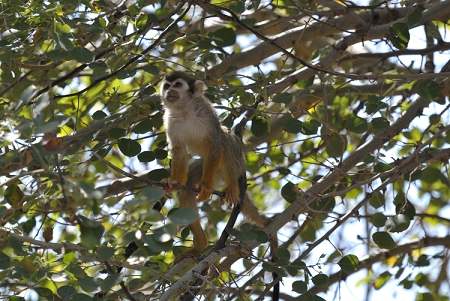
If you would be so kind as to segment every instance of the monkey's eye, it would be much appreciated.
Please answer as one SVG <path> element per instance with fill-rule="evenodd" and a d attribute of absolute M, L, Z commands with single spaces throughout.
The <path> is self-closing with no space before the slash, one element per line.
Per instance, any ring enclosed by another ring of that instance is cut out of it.
<path fill-rule="evenodd" d="M 170 84 L 164 84 L 163 89 L 168 89 L 170 86 Z"/>
<path fill-rule="evenodd" d="M 176 83 L 175 83 L 174 87 L 178 88 L 182 86 L 183 85 L 179 82 L 178 82 Z"/>

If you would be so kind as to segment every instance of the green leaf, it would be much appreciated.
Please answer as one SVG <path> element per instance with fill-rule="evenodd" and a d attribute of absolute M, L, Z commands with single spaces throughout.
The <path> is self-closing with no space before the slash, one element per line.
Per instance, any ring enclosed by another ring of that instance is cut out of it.
<path fill-rule="evenodd" d="M 103 292 L 107 292 L 114 286 L 120 283 L 122 279 L 122 275 L 120 274 L 115 274 L 107 276 L 105 279 L 98 279 L 99 284 L 100 282 L 100 287 L 102 291 Z"/>
<path fill-rule="evenodd" d="M 294 281 L 292 284 L 292 291 L 296 292 L 297 293 L 302 294 L 306 292 L 308 288 L 306 282 L 299 280 L 301 281 Z"/>
<path fill-rule="evenodd" d="M 310 204 L 310 206 L 313 210 L 325 212 L 331 212 L 334 208 L 336 204 L 335 198 L 333 197 L 326 197 L 328 198 L 313 200 Z"/>
<path fill-rule="evenodd" d="M 147 174 L 147 178 L 150 180 L 155 181 L 160 181 L 164 179 L 166 179 L 170 177 L 170 172 L 167 170 L 163 168 L 159 169 L 155 169 L 151 171 Z"/>
<path fill-rule="evenodd" d="M 246 9 L 245 5 L 245 1 L 228 1 L 229 4 L 228 5 L 229 9 L 239 14 L 244 12 Z"/>
<path fill-rule="evenodd" d="M 59 122 L 57 121 L 49 121 L 37 127 L 34 133 L 36 134 L 39 133 L 46 133 L 54 131 L 58 129 L 59 127 Z"/>
<path fill-rule="evenodd" d="M 20 99 L 24 104 L 28 104 L 29 103 L 31 99 L 33 99 L 37 92 L 37 90 L 36 86 L 32 85 L 28 85 L 26 89 L 21 93 Z"/>
<path fill-rule="evenodd" d="M 391 249 L 395 247 L 396 245 L 389 233 L 385 232 L 377 232 L 372 235 L 373 242 L 374 241 L 380 248 L 385 249 Z"/>
<path fill-rule="evenodd" d="M 0 206 L 0 219 L 4 219 L 3 218 L 5 214 L 8 210 L 5 206 Z M 28 235 L 28 232 L 27 233 Z"/>
<path fill-rule="evenodd" d="M 153 151 L 143 151 L 145 152 L 141 152 L 137 157 L 140 162 L 150 162 L 156 159 L 155 154 Z"/>
<path fill-rule="evenodd" d="M 385 199 L 383 194 L 379 192 L 376 193 L 376 194 L 372 196 L 373 197 L 369 200 L 369 204 L 376 209 L 380 207 L 385 205 Z"/>
<path fill-rule="evenodd" d="M 242 229 L 240 230 L 235 229 L 231 228 L 226 228 L 226 230 L 230 235 L 234 236 L 237 240 L 244 241 L 250 241 L 256 239 L 257 235 L 252 231 L 247 231 Z"/>
<path fill-rule="evenodd" d="M 97 249 L 97 256 L 98 256 L 100 260 L 104 261 L 109 260 L 113 257 L 115 252 L 116 252 L 116 249 L 111 247 L 102 246 Z"/>
<path fill-rule="evenodd" d="M 389 127 L 390 123 L 389 122 L 386 118 L 380 117 L 378 118 L 373 118 L 371 124 L 373 128 L 373 129 L 378 130 L 383 130 Z"/>
<path fill-rule="evenodd" d="M 163 160 L 167 158 L 168 156 L 168 151 L 164 149 L 157 148 L 154 152 L 155 158 L 159 160 Z"/>
<path fill-rule="evenodd" d="M 24 256 L 28 254 L 23 250 L 23 243 L 16 238 L 12 236 L 8 236 L 8 240 L 9 246 L 13 249 L 16 254 L 20 256 Z"/>
<path fill-rule="evenodd" d="M 396 206 L 396 213 L 399 214 L 403 214 L 407 216 L 410 220 L 413 220 L 416 214 L 416 210 L 414 205 L 408 200 L 403 198 L 403 201 L 399 194 L 398 196 L 399 197 L 395 199 L 394 202 Z"/>
<path fill-rule="evenodd" d="M 387 231 L 394 232 L 401 232 L 406 230 L 409 226 L 411 221 L 406 215 L 402 214 L 398 214 L 398 215 L 390 217 L 388 217 L 386 222 L 385 225 Z"/>
<path fill-rule="evenodd" d="M 42 287 L 34 287 L 33 290 L 41 297 L 45 298 L 45 300 L 54 300 L 53 292 L 50 289 Z"/>
<path fill-rule="evenodd" d="M 156 76 L 159 76 L 159 68 L 156 66 L 152 64 L 147 64 L 141 69 L 144 70 L 146 72 Z M 146 88 L 145 89 L 152 87 L 150 86 Z M 147 93 L 146 95 L 148 95 Z"/>
<path fill-rule="evenodd" d="M 196 210 L 190 207 L 181 207 L 179 208 L 175 208 L 169 211 L 168 216 L 169 219 L 174 223 L 178 225 L 188 225 L 198 220 L 198 214 Z"/>
<path fill-rule="evenodd" d="M 424 293 L 418 293 L 416 301 L 434 301 L 436 300 L 433 295 L 432 293 L 426 292 Z M 445 300 L 442 296 L 441 300 Z"/>
<path fill-rule="evenodd" d="M 261 230 L 252 230 L 256 235 L 255 241 L 256 240 L 261 243 L 265 243 L 269 241 L 269 237 L 267 233 Z"/>
<path fill-rule="evenodd" d="M 393 168 L 388 164 L 384 164 L 386 163 L 378 162 L 374 167 L 374 171 L 378 173 L 380 173 L 391 170 Z M 382 181 L 383 181 L 387 178 L 385 177 L 381 177 Z"/>
<path fill-rule="evenodd" d="M 306 299 L 305 297 L 305 301 L 327 301 L 321 297 L 317 295 L 309 295 Z"/>
<path fill-rule="evenodd" d="M 391 277 L 391 274 L 389 272 L 385 271 L 376 279 L 373 285 L 374 285 L 375 289 L 377 289 L 377 290 L 384 286 Z"/>
<path fill-rule="evenodd" d="M 14 184 L 10 184 L 6 189 L 4 193 L 4 198 L 8 204 L 12 205 L 13 206 L 19 206 L 22 202 L 24 198 L 24 194 L 18 185 Z"/>
<path fill-rule="evenodd" d="M 265 271 L 273 273 L 276 273 L 277 271 L 277 267 L 271 262 L 263 262 L 262 267 Z"/>
<path fill-rule="evenodd" d="M 95 120 L 99 120 L 103 119 L 108 116 L 106 113 L 100 110 L 98 110 L 93 113 L 95 114 L 92 114 L 92 118 Z"/>
<path fill-rule="evenodd" d="M 137 19 L 136 22 L 136 24 L 137 28 L 141 29 L 145 27 L 148 21 L 148 15 L 146 14 L 140 14 Z"/>
<path fill-rule="evenodd" d="M 304 122 L 303 121 L 302 128 L 302 133 L 304 133 L 306 135 L 313 135 L 317 134 L 318 130 L 321 125 L 318 121 L 312 119 Z"/>
<path fill-rule="evenodd" d="M 329 277 L 327 275 L 323 274 L 318 274 L 311 279 L 315 286 L 321 287 L 325 287 L 327 285 L 329 281 Z"/>
<path fill-rule="evenodd" d="M 119 79 L 124 79 L 132 77 L 136 74 L 136 70 L 129 70 L 123 69 L 119 71 L 118 70 L 117 77 Z"/>
<path fill-rule="evenodd" d="M 156 91 L 156 90 L 153 86 L 149 86 L 145 88 L 146 89 L 141 90 L 142 94 L 147 95 L 149 96 L 154 94 Z"/>
<path fill-rule="evenodd" d="M 80 232 L 80 237 L 82 244 L 88 248 L 93 248 L 100 245 L 101 239 L 105 230 L 102 224 L 96 221 L 91 220 L 83 216 L 77 216 L 79 222 Z"/>
<path fill-rule="evenodd" d="M 218 47 L 222 47 L 231 46 L 235 44 L 236 40 L 236 35 L 233 29 L 229 28 L 222 28 L 217 30 L 211 35 L 215 38 L 215 42 Z"/>
<path fill-rule="evenodd" d="M 70 33 L 71 29 L 69 25 L 68 24 L 64 24 L 60 22 L 55 22 L 56 27 L 57 31 L 59 31 L 61 33 Z"/>
<path fill-rule="evenodd" d="M 288 249 L 284 248 L 278 248 L 274 250 L 277 257 L 280 258 L 284 258 L 290 260 L 290 253 Z"/>
<path fill-rule="evenodd" d="M 158 242 L 162 243 L 166 242 L 170 239 L 171 239 L 175 236 L 177 232 L 177 227 L 173 224 L 169 223 L 159 228 L 157 228 L 153 230 L 153 239 L 154 239 Z"/>
<path fill-rule="evenodd" d="M 251 0 L 251 5 L 248 6 L 248 9 L 252 9 L 256 11 L 258 9 L 261 2 L 261 0 Z"/>
<path fill-rule="evenodd" d="M 224 75 L 225 75 L 233 73 L 237 70 L 239 70 L 239 68 L 235 66 L 230 66 L 225 70 L 226 71 L 221 74 Z"/>
<path fill-rule="evenodd" d="M 131 157 L 138 155 L 141 151 L 141 147 L 139 143 L 134 140 L 126 138 L 123 138 L 118 140 L 117 144 L 122 153 L 126 156 Z"/>
<path fill-rule="evenodd" d="M 287 202 L 292 203 L 296 200 L 297 196 L 297 186 L 290 182 L 288 182 L 282 187 L 281 192 L 282 197 L 287 201 Z"/>
<path fill-rule="evenodd" d="M 357 116 L 351 115 L 347 117 L 346 121 L 345 126 L 349 131 L 360 134 L 366 132 L 368 129 L 368 125 L 367 120 L 361 118 Z"/>
<path fill-rule="evenodd" d="M 391 275 L 392 276 L 389 272 L 383 272 L 375 281 L 373 285 L 375 288 L 376 289 L 378 290 L 384 286 L 389 279 L 391 279 Z"/>
<path fill-rule="evenodd" d="M 422 273 L 418 273 L 414 278 L 414 282 L 419 286 L 421 287 L 425 286 L 428 281 L 428 279 L 426 275 Z"/>
<path fill-rule="evenodd" d="M 427 255 L 423 254 L 422 255 L 421 254 L 417 260 L 413 262 L 414 266 L 421 267 L 425 267 L 430 266 L 430 261 Z"/>
<path fill-rule="evenodd" d="M 137 134 L 143 134 L 152 131 L 153 126 L 153 122 L 152 119 L 147 119 L 135 125 L 132 131 Z"/>
<path fill-rule="evenodd" d="M 5 270 L 9 268 L 11 260 L 10 260 L 9 256 L 7 256 L 4 252 L 0 251 L 0 269 Z"/>
<path fill-rule="evenodd" d="M 138 195 L 138 198 L 143 200 L 152 204 L 155 203 L 161 199 L 164 195 L 164 194 L 163 190 L 155 187 L 148 186 L 142 190 Z"/>
<path fill-rule="evenodd" d="M 416 170 L 411 173 L 406 173 L 403 177 L 404 180 L 413 182 L 414 181 L 419 180 L 423 178 L 423 174 L 422 170 Z"/>
<path fill-rule="evenodd" d="M 127 130 L 122 128 L 113 128 L 109 130 L 108 130 L 107 134 L 109 138 L 114 139 L 118 139 L 125 136 L 127 132 Z"/>
<path fill-rule="evenodd" d="M 66 269 L 68 272 L 72 274 L 76 277 L 80 279 L 86 277 L 87 275 L 85 271 L 79 266 L 75 263 L 73 262 L 67 266 Z"/>
<path fill-rule="evenodd" d="M 327 151 L 330 155 L 331 156 L 335 158 L 340 157 L 342 156 L 346 148 L 347 143 L 346 138 L 345 136 L 338 135 L 333 133 L 327 141 Z"/>
<path fill-rule="evenodd" d="M 430 100 L 436 99 L 439 94 L 440 94 L 441 88 L 437 83 L 431 80 L 424 80 L 419 83 L 417 90 L 419 95 L 424 98 Z"/>
<path fill-rule="evenodd" d="M 252 119 L 251 130 L 252 134 L 256 136 L 258 138 L 263 136 L 268 130 L 268 124 L 264 119 L 255 117 L 255 118 Z"/>
<path fill-rule="evenodd" d="M 77 282 L 84 291 L 89 292 L 93 292 L 97 290 L 99 286 L 98 284 L 93 277 L 83 277 L 85 278 L 78 279 Z"/>
<path fill-rule="evenodd" d="M 417 8 L 408 16 L 407 23 L 410 28 L 419 23 L 422 19 L 422 14 L 421 10 Z"/>
<path fill-rule="evenodd" d="M 74 48 L 73 49 L 69 51 L 69 54 L 77 61 L 81 63 L 92 63 L 95 59 L 95 54 L 93 53 L 89 50 L 83 47 L 79 46 L 74 46 Z"/>
<path fill-rule="evenodd" d="M 352 254 L 351 254 L 344 256 L 338 263 L 338 264 L 344 272 L 348 273 L 349 274 L 354 272 L 358 269 L 359 261 L 358 257 Z"/>
<path fill-rule="evenodd" d="M 77 293 L 73 295 L 71 299 L 73 301 L 89 301 L 93 300 L 93 298 L 85 294 L 81 293 Z"/>
<path fill-rule="evenodd" d="M 291 133 L 297 134 L 297 133 L 301 132 L 302 128 L 302 122 L 297 119 L 293 118 L 289 118 L 283 121 L 283 129 L 288 132 Z"/>
<path fill-rule="evenodd" d="M 67 286 L 61 286 L 61 287 L 57 289 L 57 293 L 61 298 L 62 300 L 67 301 L 65 300 L 70 300 L 72 296 L 73 295 L 77 292 L 75 288 L 71 286 L 65 285 Z"/>
<path fill-rule="evenodd" d="M 273 98 L 273 102 L 278 103 L 283 103 L 287 105 L 291 103 L 293 98 L 292 94 L 288 93 L 282 93 L 280 94 L 276 94 Z"/>
<path fill-rule="evenodd" d="M 399 49 L 403 49 L 407 48 L 410 38 L 409 30 L 408 25 L 407 23 L 395 23 L 390 26 L 389 35 L 391 41 L 394 47 L 395 47 Z"/>
<path fill-rule="evenodd" d="M 147 244 L 150 250 L 151 251 L 149 255 L 157 255 L 161 253 L 161 252 L 165 252 L 169 251 L 173 249 L 173 240 L 171 239 L 166 242 L 161 242 L 152 235 L 145 235 L 142 239 L 143 242 Z"/>
<path fill-rule="evenodd" d="M 73 50 L 74 46 L 72 42 L 66 37 L 61 35 L 55 34 L 55 38 L 56 42 L 63 50 L 68 51 Z"/>

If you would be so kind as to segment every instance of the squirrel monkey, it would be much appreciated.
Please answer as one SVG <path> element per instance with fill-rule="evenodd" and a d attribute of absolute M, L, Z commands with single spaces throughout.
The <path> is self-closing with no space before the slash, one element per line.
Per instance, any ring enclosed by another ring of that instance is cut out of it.
<path fill-rule="evenodd" d="M 205 86 L 202 81 L 196 80 L 185 72 L 175 71 L 165 75 L 161 84 L 160 94 L 165 109 L 164 120 L 168 142 L 172 152 L 171 171 L 171 177 L 168 181 L 169 187 L 176 183 L 201 189 L 196 198 L 196 192 L 184 190 L 178 191 L 177 195 L 181 206 L 188 206 L 197 210 L 197 202 L 203 201 L 209 198 L 213 191 L 215 184 L 221 180 L 225 182 L 225 199 L 230 205 L 237 206 L 240 200 L 239 178 L 245 176 L 246 164 L 241 140 L 227 128 L 221 125 L 212 105 L 203 95 Z M 190 249 L 176 257 L 174 263 L 178 262 L 185 258 L 191 257 L 196 259 L 207 246 L 208 241 L 202 229 L 199 220 L 190 225 L 193 236 L 194 246 Z M 249 219 L 259 226 L 263 227 L 269 223 L 270 219 L 261 215 L 247 194 L 240 209 Z M 189 165 L 190 155 L 198 155 L 202 158 L 195 161 Z"/>

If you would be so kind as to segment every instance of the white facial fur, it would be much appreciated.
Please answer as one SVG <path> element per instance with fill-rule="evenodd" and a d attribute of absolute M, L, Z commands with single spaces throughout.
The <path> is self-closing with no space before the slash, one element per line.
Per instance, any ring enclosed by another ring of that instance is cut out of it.
<path fill-rule="evenodd" d="M 208 137 L 210 120 L 210 114 L 202 112 L 211 104 L 203 98 L 204 83 L 198 79 L 194 84 L 195 87 L 193 95 L 189 90 L 189 86 L 186 80 L 182 78 L 177 78 L 171 82 L 164 79 L 161 84 L 160 93 L 165 108 L 164 119 L 164 123 L 168 136 L 168 141 L 171 148 L 174 145 L 187 145 L 193 153 L 201 154 L 201 150 L 196 147 L 199 143 L 193 141 L 200 141 Z"/>
<path fill-rule="evenodd" d="M 161 84 L 160 94 L 162 98 L 166 105 L 170 106 L 181 100 L 186 100 L 191 98 L 189 91 L 189 85 L 183 78 L 179 78 L 174 81 L 170 82 L 164 79 Z"/>

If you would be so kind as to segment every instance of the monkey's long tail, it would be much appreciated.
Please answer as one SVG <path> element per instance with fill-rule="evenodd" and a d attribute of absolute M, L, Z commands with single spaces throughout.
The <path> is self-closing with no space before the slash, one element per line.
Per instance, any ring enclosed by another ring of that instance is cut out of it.
<path fill-rule="evenodd" d="M 276 257 L 275 251 L 278 246 L 278 241 L 276 236 L 275 234 L 275 239 L 271 238 L 271 261 L 275 264 L 277 260 L 277 255 Z M 280 283 L 282 279 L 280 277 L 279 281 L 277 281 L 273 287 L 272 296 L 272 301 L 279 301 L 280 293 Z M 276 281 L 279 275 L 275 272 L 272 273 L 273 279 L 275 281 Z"/>
<path fill-rule="evenodd" d="M 247 193 L 244 198 L 244 202 L 240 204 L 241 210 L 244 215 L 259 227 L 264 227 L 270 223 L 271 219 L 261 214 Z M 277 233 L 274 233 L 269 239 L 271 261 L 275 264 L 278 259 L 274 251 L 278 248 L 278 242 Z M 279 301 L 280 285 L 281 278 L 273 287 L 272 298 L 273 301 Z M 278 278 L 278 274 L 272 272 L 273 280 L 275 280 Z"/>

